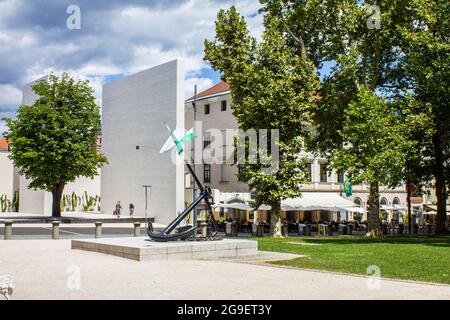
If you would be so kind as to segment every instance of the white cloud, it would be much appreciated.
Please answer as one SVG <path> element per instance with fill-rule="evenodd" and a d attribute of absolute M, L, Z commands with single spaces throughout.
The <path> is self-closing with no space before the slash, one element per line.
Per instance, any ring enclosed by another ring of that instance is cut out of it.
<path fill-rule="evenodd" d="M 60 17 L 55 16 L 54 20 L 41 18 L 42 12 L 60 12 L 65 20 L 66 12 L 59 9 L 60 1 L 48 1 L 42 8 L 34 2 L 24 2 L 20 0 L 0 1 L 0 84 L 0 110 L 7 105 L 15 106 L 20 104 L 21 94 L 18 88 L 53 71 L 58 74 L 68 72 L 75 77 L 90 80 L 98 102 L 101 103 L 101 90 L 103 82 L 111 75 L 134 73 L 177 58 L 184 59 L 187 73 L 185 88 L 186 98 L 193 94 L 193 85 L 198 84 L 200 91 L 214 84 L 204 71 L 210 67 L 203 59 L 203 40 L 214 38 L 214 23 L 219 9 L 235 5 L 240 13 L 246 16 L 252 35 L 259 36 L 262 30 L 262 16 L 255 14 L 261 6 L 257 0 L 231 0 L 227 2 L 210 0 L 191 0 L 183 2 L 179 5 L 172 5 L 161 2 L 156 4 L 150 1 L 144 6 L 142 1 L 129 1 L 125 2 L 113 1 L 98 3 L 80 0 L 82 11 L 82 29 L 75 31 L 66 30 L 64 23 L 59 22 Z"/>
<path fill-rule="evenodd" d="M 212 86 L 213 84 L 212 80 L 208 78 L 202 78 L 192 77 L 194 78 L 190 78 L 186 79 L 185 84 L 185 91 L 184 89 L 185 95 L 185 100 L 189 99 L 190 98 L 194 95 L 194 86 L 197 85 L 197 92 L 200 92 Z"/>
<path fill-rule="evenodd" d="M 22 95 L 21 91 L 12 85 L 7 84 L 5 85 L 0 84 L 0 105 L 11 107 L 17 106 L 21 105 Z"/>

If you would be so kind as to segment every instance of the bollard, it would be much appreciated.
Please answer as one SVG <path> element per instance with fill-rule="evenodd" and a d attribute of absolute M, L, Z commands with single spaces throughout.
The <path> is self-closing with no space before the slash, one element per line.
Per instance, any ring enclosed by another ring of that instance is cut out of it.
<path fill-rule="evenodd" d="M 13 222 L 11 221 L 4 221 L 4 239 L 7 240 L 11 240 L 12 238 L 12 226 Z"/>
<path fill-rule="evenodd" d="M 52 239 L 54 240 L 58 240 L 59 238 L 59 228 L 60 222 L 58 221 L 52 221 Z"/>
<path fill-rule="evenodd" d="M 352 235 L 352 225 L 351 224 L 347 224 L 347 235 Z"/>
<path fill-rule="evenodd" d="M 98 221 L 96 222 L 95 223 L 95 238 L 101 238 L 102 234 L 102 222 Z"/>
<path fill-rule="evenodd" d="M 207 231 L 208 223 L 204 222 L 203 222 L 200 224 L 201 228 L 201 234 L 203 238 L 206 238 L 207 236 Z"/>
<path fill-rule="evenodd" d="M 140 235 L 140 229 L 141 223 L 139 222 L 135 222 L 133 223 L 134 227 L 134 237 L 139 237 Z"/>

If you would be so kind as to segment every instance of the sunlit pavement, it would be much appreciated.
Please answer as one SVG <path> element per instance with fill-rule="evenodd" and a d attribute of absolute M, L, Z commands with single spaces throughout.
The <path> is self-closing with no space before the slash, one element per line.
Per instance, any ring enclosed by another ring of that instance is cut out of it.
<path fill-rule="evenodd" d="M 14 291 L 10 299 L 450 299 L 450 286 L 436 285 L 353 276 L 324 272 L 320 272 L 283 268 L 239 261 L 203 260 L 185 260 L 138 262 L 113 256 L 70 249 L 70 240 L 0 240 L 0 276 L 9 275 L 13 276 Z"/>

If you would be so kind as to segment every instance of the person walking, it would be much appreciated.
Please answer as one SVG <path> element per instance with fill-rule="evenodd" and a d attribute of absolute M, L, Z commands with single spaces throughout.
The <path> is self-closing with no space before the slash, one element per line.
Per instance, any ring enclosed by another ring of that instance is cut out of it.
<path fill-rule="evenodd" d="M 133 218 L 134 211 L 134 207 L 135 208 L 133 203 L 130 203 L 129 206 L 130 217 Z"/>
<path fill-rule="evenodd" d="M 117 218 L 120 218 L 120 215 L 122 207 L 120 203 L 120 201 L 118 201 L 115 208 L 115 212 L 117 216 Z"/>

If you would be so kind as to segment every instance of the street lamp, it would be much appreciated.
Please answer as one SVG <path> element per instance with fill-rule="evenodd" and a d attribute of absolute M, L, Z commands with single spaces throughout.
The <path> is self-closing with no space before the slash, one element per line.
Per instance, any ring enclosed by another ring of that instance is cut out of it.
<path fill-rule="evenodd" d="M 152 186 L 150 185 L 143 185 L 143 187 L 145 190 L 145 229 L 147 233 L 148 227 L 147 217 L 148 215 L 148 191 L 150 188 L 150 196 L 151 194 L 151 190 Z"/>

